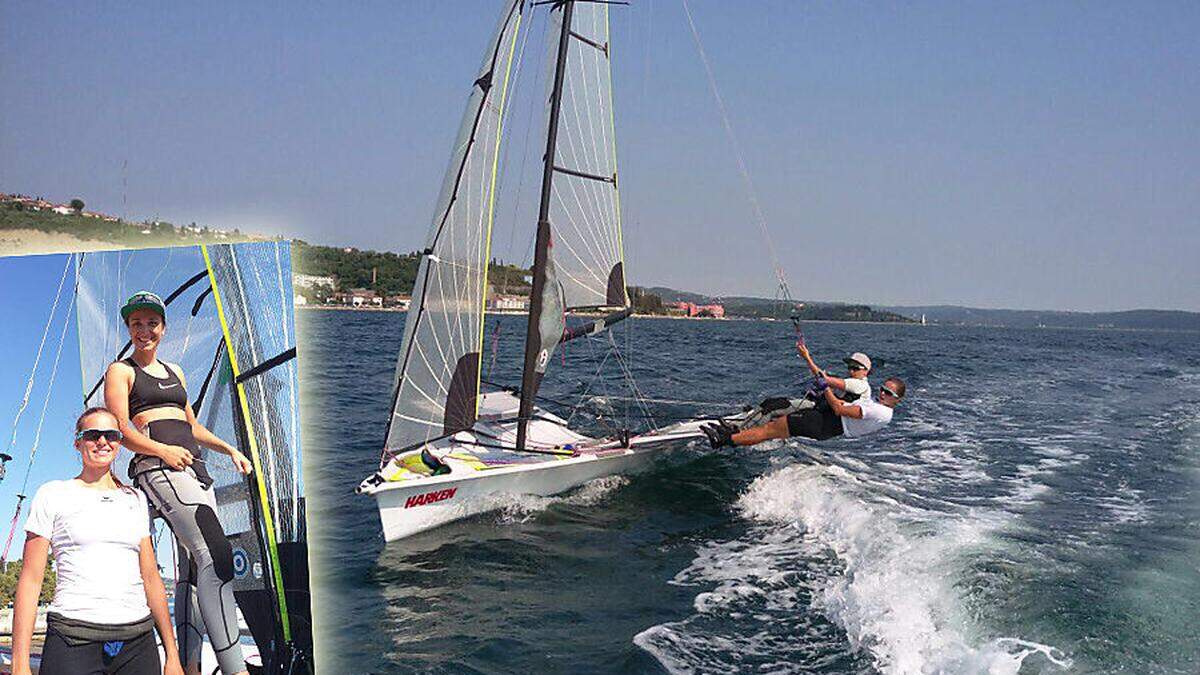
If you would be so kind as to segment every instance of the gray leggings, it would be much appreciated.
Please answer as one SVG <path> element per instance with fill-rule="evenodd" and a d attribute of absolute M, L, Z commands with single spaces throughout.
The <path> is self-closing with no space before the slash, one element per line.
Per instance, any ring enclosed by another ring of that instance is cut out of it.
<path fill-rule="evenodd" d="M 204 487 L 190 470 L 157 469 L 136 475 L 135 481 L 167 522 L 179 545 L 179 552 L 175 601 L 175 619 L 180 656 L 183 664 L 200 663 L 202 639 L 201 626 L 205 627 L 222 673 L 228 675 L 246 670 L 240 643 L 233 589 L 234 572 L 231 546 L 216 515 L 216 502 L 212 489 Z"/>

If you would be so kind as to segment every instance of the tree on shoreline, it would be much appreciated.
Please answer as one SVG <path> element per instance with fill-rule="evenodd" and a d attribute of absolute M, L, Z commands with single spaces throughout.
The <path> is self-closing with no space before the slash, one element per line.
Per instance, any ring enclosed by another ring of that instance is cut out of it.
<path fill-rule="evenodd" d="M 14 601 L 16 588 L 22 565 L 16 561 L 7 563 L 4 570 L 0 572 L 0 606 L 7 606 Z M 52 568 L 50 560 L 48 560 L 40 594 L 38 600 L 39 604 L 46 604 L 52 600 L 56 584 L 56 574 Z"/>

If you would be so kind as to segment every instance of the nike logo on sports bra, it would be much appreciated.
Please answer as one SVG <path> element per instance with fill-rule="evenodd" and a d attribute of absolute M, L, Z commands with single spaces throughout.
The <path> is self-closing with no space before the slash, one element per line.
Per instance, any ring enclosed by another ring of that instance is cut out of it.
<path fill-rule="evenodd" d="M 166 390 L 171 389 L 179 385 L 177 384 L 179 383 L 173 383 L 169 385 L 166 386 L 162 385 L 164 384 L 158 383 L 158 387 L 163 390 Z"/>

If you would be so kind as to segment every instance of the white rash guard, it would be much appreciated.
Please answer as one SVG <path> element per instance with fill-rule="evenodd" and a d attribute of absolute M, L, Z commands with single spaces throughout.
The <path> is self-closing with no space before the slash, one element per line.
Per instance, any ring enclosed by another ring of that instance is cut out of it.
<path fill-rule="evenodd" d="M 57 570 L 57 583 L 50 610 L 68 618 L 104 624 L 119 624 L 142 620 L 150 614 L 140 570 L 140 546 L 143 539 L 150 536 L 147 502 L 144 493 L 133 488 L 117 489 L 89 488 L 76 479 L 49 481 L 40 487 L 32 500 L 25 531 L 48 539 Z"/>
<path fill-rule="evenodd" d="M 859 437 L 878 431 L 889 424 L 893 415 L 893 409 L 868 398 L 858 400 L 850 404 L 859 406 L 863 414 L 861 420 L 844 416 L 842 418 L 844 436 L 849 437 Z"/>

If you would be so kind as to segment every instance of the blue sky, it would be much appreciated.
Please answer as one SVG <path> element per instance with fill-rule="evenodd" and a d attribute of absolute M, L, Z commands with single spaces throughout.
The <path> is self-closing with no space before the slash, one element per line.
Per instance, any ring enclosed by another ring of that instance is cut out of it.
<path fill-rule="evenodd" d="M 1200 4 L 1183 2 L 837 3 L 693 1 L 692 7 L 794 293 L 801 298 L 891 304 L 953 303 L 992 307 L 1104 310 L 1149 307 L 1200 310 L 1200 121 Z M 231 3 L 64 3 L 9 0 L 0 6 L 0 85 L 7 94 L 0 122 L 0 189 L 86 200 L 89 207 L 137 219 L 154 217 L 301 237 L 314 242 L 403 251 L 421 248 L 469 85 L 499 11 L 497 2 Z M 718 293 L 771 295 L 773 276 L 678 0 L 638 0 L 612 9 L 615 93 L 630 282 Z M 499 212 L 493 251 L 523 263 L 531 230 L 526 198 Z M 532 96 L 512 103 L 505 185 L 518 185 L 523 156 L 533 163 L 541 152 L 517 149 L 536 120 Z M 544 51 L 539 20 L 530 21 L 529 73 L 539 74 Z"/>
<path fill-rule="evenodd" d="M 69 478 L 78 474 L 80 465 L 78 452 L 73 447 L 74 420 L 82 410 L 82 389 L 77 326 L 72 304 L 73 263 L 44 346 L 28 404 L 17 425 L 16 444 L 10 447 L 15 420 L 23 398 L 68 257 L 64 255 L 0 258 L 0 316 L 0 344 L 4 344 L 7 375 L 0 379 L 0 426 L 5 452 L 14 456 L 7 466 L 8 474 L 0 485 L 0 512 L 6 525 L 10 520 L 25 476 L 43 407 L 49 399 L 37 452 L 29 473 L 27 495 L 31 498 L 41 484 L 49 480 Z M 24 539 L 23 526 L 29 503 L 27 499 L 9 555 L 11 560 L 20 558 Z M 50 378 L 65 322 L 66 330 L 57 372 L 51 387 Z"/>
<path fill-rule="evenodd" d="M 61 299 L 52 319 L 51 312 L 59 282 L 68 263 L 67 254 L 19 257 L 0 257 L 0 310 L 0 342 L 5 348 L 6 363 L 10 364 L 5 377 L 0 378 L 0 429 L 5 451 L 14 457 L 7 465 L 8 473 L 0 485 L 0 518 L 9 523 L 28 470 L 28 485 L 25 494 L 31 499 L 39 486 L 47 481 L 70 478 L 78 475 L 81 462 L 73 444 L 74 421 L 82 409 L 83 384 L 80 364 L 78 327 L 72 301 L 72 286 L 75 272 L 74 261 L 70 263 Z M 159 564 L 164 567 L 164 576 L 174 578 L 173 549 L 169 535 L 159 539 Z M 26 499 L 9 554 L 9 560 L 20 560 L 25 536 L 23 528 L 30 504 Z M 37 369 L 28 405 L 17 421 L 17 417 L 48 320 L 51 324 Z M 44 405 L 46 411 L 36 454 L 30 457 Z M 58 368 L 52 384 L 51 375 L 61 336 L 62 347 Z M 16 443 L 10 447 L 16 420 Z M 0 547 L 7 536 L 7 530 L 0 534 Z"/>

